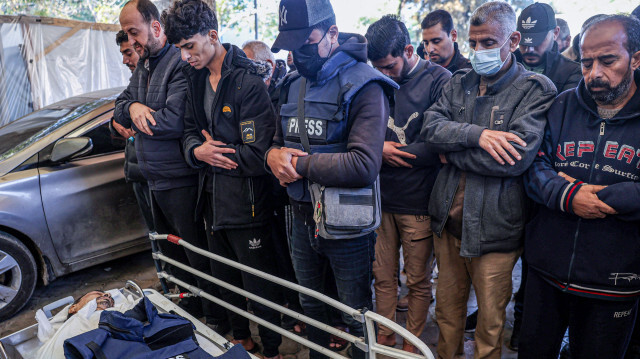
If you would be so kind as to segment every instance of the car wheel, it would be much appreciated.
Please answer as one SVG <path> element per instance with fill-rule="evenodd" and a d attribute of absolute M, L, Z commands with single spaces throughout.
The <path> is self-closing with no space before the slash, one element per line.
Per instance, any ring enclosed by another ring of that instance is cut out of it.
<path fill-rule="evenodd" d="M 19 311 L 27 302 L 33 293 L 37 278 L 37 269 L 35 260 L 26 246 L 16 238 L 4 232 L 0 232 L 0 321 L 7 319 Z"/>

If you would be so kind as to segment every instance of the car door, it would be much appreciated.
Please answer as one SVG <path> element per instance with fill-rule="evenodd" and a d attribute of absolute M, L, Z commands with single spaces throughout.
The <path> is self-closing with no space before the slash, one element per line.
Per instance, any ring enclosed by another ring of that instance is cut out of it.
<path fill-rule="evenodd" d="M 59 259 L 64 263 L 71 263 L 133 246 L 145 240 L 147 231 L 140 213 L 131 184 L 125 182 L 123 169 L 125 140 L 120 137 L 112 136 L 108 127 L 112 111 L 90 121 L 65 137 L 90 137 L 93 144 L 92 152 L 62 163 L 52 163 L 47 157 L 50 153 L 52 146 L 41 152 L 39 172 L 43 207 L 50 234 Z"/>

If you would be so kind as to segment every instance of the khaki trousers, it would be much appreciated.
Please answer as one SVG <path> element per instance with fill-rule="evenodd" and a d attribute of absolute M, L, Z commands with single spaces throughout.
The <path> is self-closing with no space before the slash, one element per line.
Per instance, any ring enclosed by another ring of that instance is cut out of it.
<path fill-rule="evenodd" d="M 467 303 L 471 282 L 474 286 L 478 304 L 478 319 L 475 334 L 475 347 L 474 358 L 500 358 L 506 314 L 506 308 L 512 293 L 512 270 L 522 250 L 506 253 L 490 253 L 474 258 L 460 257 L 461 240 L 454 237 L 444 230 L 441 238 L 434 234 L 434 248 L 439 271 L 439 276 L 436 291 L 436 320 L 440 330 L 436 357 L 445 359 L 456 358 L 464 358 L 464 332 L 467 310 Z"/>
<path fill-rule="evenodd" d="M 377 238 L 375 248 L 375 260 L 373 264 L 373 272 L 375 279 L 374 287 L 375 291 L 377 313 L 391 320 L 395 320 L 397 300 L 399 253 L 401 245 L 403 249 L 404 267 L 407 276 L 408 298 L 407 331 L 419 337 L 425 327 L 431 296 L 431 268 L 428 264 L 432 253 L 433 239 L 430 227 L 430 218 L 426 216 L 387 213 L 383 211 L 380 226 L 377 230 Z M 394 332 L 380 324 L 379 334 L 388 336 Z"/>

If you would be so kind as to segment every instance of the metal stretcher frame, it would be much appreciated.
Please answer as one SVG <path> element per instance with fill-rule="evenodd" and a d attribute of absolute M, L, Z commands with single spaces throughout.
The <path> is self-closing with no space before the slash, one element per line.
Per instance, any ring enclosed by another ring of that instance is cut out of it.
<path fill-rule="evenodd" d="M 424 342 L 396 323 L 372 311 L 365 308 L 361 310 L 352 308 L 323 294 L 283 279 L 263 272 L 199 248 L 174 235 L 150 233 L 154 259 L 160 280 L 165 283 L 168 281 L 187 289 L 195 295 L 211 301 L 225 308 L 249 319 L 313 350 L 334 359 L 342 359 L 346 357 L 330 350 L 282 328 L 209 294 L 201 289 L 178 279 L 162 270 L 160 262 L 165 262 L 206 280 L 268 307 L 347 341 L 364 352 L 368 358 L 375 359 L 380 355 L 401 359 L 434 359 L 432 352 Z M 309 317 L 272 302 L 170 258 L 161 253 L 157 244 L 158 240 L 165 240 L 201 255 L 282 286 L 314 298 L 347 314 L 364 325 L 364 338 L 355 336 Z M 417 348 L 422 355 L 411 353 L 379 344 L 376 340 L 375 323 L 381 324 L 397 333 Z"/>

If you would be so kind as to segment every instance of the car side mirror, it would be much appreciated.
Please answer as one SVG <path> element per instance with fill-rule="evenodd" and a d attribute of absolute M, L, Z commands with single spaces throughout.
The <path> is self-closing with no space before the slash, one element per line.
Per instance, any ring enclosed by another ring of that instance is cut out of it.
<path fill-rule="evenodd" d="M 58 141 L 54 146 L 51 155 L 51 161 L 56 162 L 60 162 L 84 155 L 92 151 L 93 147 L 93 144 L 91 139 L 87 137 L 79 137 L 75 138 L 65 138 Z"/>

